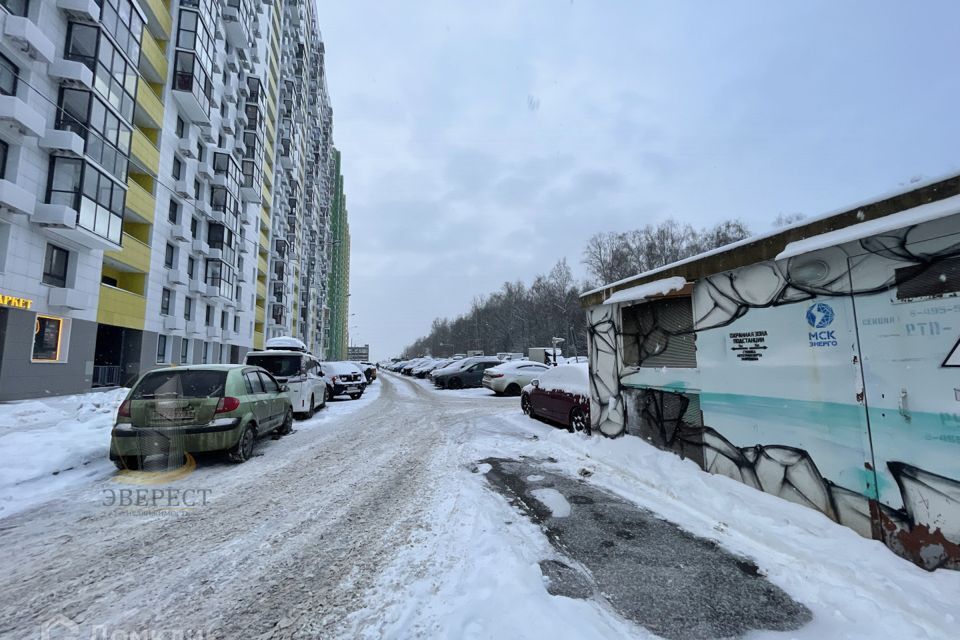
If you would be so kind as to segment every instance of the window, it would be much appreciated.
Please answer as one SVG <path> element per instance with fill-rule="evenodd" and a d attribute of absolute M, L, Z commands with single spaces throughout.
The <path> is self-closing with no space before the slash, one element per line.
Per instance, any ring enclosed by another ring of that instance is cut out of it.
<path fill-rule="evenodd" d="M 167 342 L 167 336 L 162 334 L 158 336 L 157 353 L 156 361 L 158 364 L 166 362 Z"/>
<path fill-rule="evenodd" d="M 198 239 L 198 235 L 199 221 L 195 217 L 191 219 L 191 226 L 190 224 L 191 231 L 191 235 L 193 239 Z"/>
<path fill-rule="evenodd" d="M 209 327 L 213 325 L 213 310 L 214 312 L 213 306 L 208 304 L 206 307 L 205 318 L 205 325 Z"/>
<path fill-rule="evenodd" d="M 165 249 L 165 253 L 164 264 L 167 269 L 173 268 L 175 259 L 175 250 L 172 244 L 167 243 Z"/>
<path fill-rule="evenodd" d="M 190 279 L 194 279 L 195 267 L 195 259 L 192 257 L 188 257 L 187 264 L 187 274 Z"/>
<path fill-rule="evenodd" d="M 127 176 L 127 166 L 131 142 L 131 127 L 127 126 L 102 99 L 90 91 L 70 88 L 61 88 L 59 94 L 58 111 L 55 125 L 58 129 L 71 131 L 84 139 L 86 155 L 105 168 L 112 175 L 124 182 Z"/>
<path fill-rule="evenodd" d="M 7 143 L 1 140 L 0 141 L 0 179 L 6 179 L 6 170 L 9 148 Z"/>
<path fill-rule="evenodd" d="M 67 275 L 69 260 L 69 251 L 48 243 L 46 250 L 42 280 L 43 283 L 56 287 L 66 287 Z"/>
<path fill-rule="evenodd" d="M 180 363 L 184 364 L 188 363 L 189 357 L 189 342 L 190 342 L 188 338 L 181 338 L 180 357 Z"/>
<path fill-rule="evenodd" d="M 233 332 L 236 334 L 240 333 L 239 332 L 239 315 L 235 315 L 233 318 Z"/>
<path fill-rule="evenodd" d="M 108 37 L 103 37 L 99 26 L 69 22 L 64 56 L 68 59 L 81 62 L 94 73 L 94 87 L 121 115 L 128 122 L 132 122 L 139 75 L 136 64 L 130 60 L 139 60 L 140 33 L 138 29 L 136 40 L 132 45 L 128 42 L 120 44 L 130 50 L 121 51 Z M 104 8 L 101 22 L 111 31 L 107 15 L 110 11 Z M 138 16 L 134 15 L 130 17 L 142 26 Z"/>
<path fill-rule="evenodd" d="M 0 4 L 12 14 L 21 17 L 27 17 L 29 6 L 29 0 L 0 0 Z"/>
<path fill-rule="evenodd" d="M 178 116 L 176 120 L 176 136 L 183 139 L 185 131 L 185 124 L 183 120 Z"/>
<path fill-rule="evenodd" d="M 220 328 L 224 330 L 228 329 L 227 328 L 228 320 L 228 315 L 226 311 L 225 310 L 221 312 Z"/>
<path fill-rule="evenodd" d="M 37 361 L 55 362 L 60 360 L 61 339 L 63 330 L 63 319 L 38 315 L 35 324 L 35 335 L 32 356 L 32 360 Z"/>
<path fill-rule="evenodd" d="M 279 389 L 277 383 L 272 377 L 267 374 L 263 372 L 257 372 L 260 378 L 265 392 L 268 393 L 279 393 Z"/>
<path fill-rule="evenodd" d="M 199 162 L 203 162 L 205 157 L 205 149 L 203 144 L 200 140 L 197 143 L 197 158 Z"/>
<path fill-rule="evenodd" d="M 16 96 L 19 73 L 19 68 L 15 65 L 6 57 L 0 54 L 0 94 L 11 96 Z"/>
<path fill-rule="evenodd" d="M 161 315 L 167 316 L 170 315 L 171 305 L 171 291 L 167 288 L 162 289 L 161 302 Z"/>
<path fill-rule="evenodd" d="M 209 352 L 210 344 L 207 342 L 203 342 L 202 353 L 202 364 L 209 364 Z"/>
<path fill-rule="evenodd" d="M 178 157 L 174 157 L 173 161 L 172 170 L 172 177 L 177 180 L 180 180 L 182 176 L 182 162 Z"/>
<path fill-rule="evenodd" d="M 194 185 L 194 198 L 199 201 L 201 197 L 201 184 L 199 180 L 195 178 Z"/>
<path fill-rule="evenodd" d="M 179 218 L 179 206 L 177 202 L 171 199 L 169 204 L 168 215 L 168 219 L 171 223 L 176 224 Z"/>
<path fill-rule="evenodd" d="M 244 373 L 244 378 L 248 393 L 255 394 L 263 393 L 264 391 L 262 383 L 257 371 L 249 371 Z"/>
<path fill-rule="evenodd" d="M 193 299 L 189 297 L 186 297 L 184 303 L 184 319 L 188 321 L 192 320 Z"/>

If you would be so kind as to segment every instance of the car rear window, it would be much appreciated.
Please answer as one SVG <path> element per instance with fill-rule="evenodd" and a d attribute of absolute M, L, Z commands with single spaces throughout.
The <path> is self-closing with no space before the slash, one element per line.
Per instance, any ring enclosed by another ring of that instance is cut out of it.
<path fill-rule="evenodd" d="M 246 364 L 261 367 L 277 377 L 291 377 L 299 374 L 301 366 L 301 357 L 293 355 L 251 355 L 246 357 Z"/>
<path fill-rule="evenodd" d="M 179 371 L 161 371 L 153 372 L 145 376 L 133 391 L 132 399 L 150 399 L 164 397 L 199 398 L 223 396 L 228 372 L 212 370 L 183 370 Z"/>

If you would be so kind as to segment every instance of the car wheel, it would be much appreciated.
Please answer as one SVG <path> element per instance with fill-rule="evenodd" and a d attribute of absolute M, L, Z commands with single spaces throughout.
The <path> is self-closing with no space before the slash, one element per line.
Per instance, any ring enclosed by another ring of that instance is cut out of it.
<path fill-rule="evenodd" d="M 350 396 L 351 400 L 359 400 L 362 395 L 362 393 L 356 393 L 354 394 L 350 394 Z"/>
<path fill-rule="evenodd" d="M 463 386 L 462 380 L 458 378 L 454 378 L 449 381 L 448 385 L 447 385 L 449 389 L 454 390 L 461 389 Z"/>
<path fill-rule="evenodd" d="M 580 407 L 574 407 L 571 411 L 569 419 L 570 431 L 573 432 L 584 432 L 589 436 L 591 432 L 589 423 L 589 419 L 585 414 Z"/>
<path fill-rule="evenodd" d="M 255 438 L 255 430 L 251 423 L 244 426 L 244 427 L 237 443 L 228 453 L 230 460 L 236 463 L 243 463 L 252 457 Z"/>
<path fill-rule="evenodd" d="M 324 392 L 323 405 L 325 408 L 330 399 L 331 395 L 330 396 L 330 391 L 328 387 L 324 387 Z"/>
<path fill-rule="evenodd" d="M 512 383 L 506 388 L 505 392 L 507 395 L 514 396 L 521 394 L 521 388 L 517 383 Z"/>
<path fill-rule="evenodd" d="M 528 395 L 523 395 L 521 398 L 521 408 L 524 414 L 532 418 L 536 418 L 534 411 L 531 400 Z"/>
<path fill-rule="evenodd" d="M 305 417 L 308 419 L 313 417 L 316 411 L 315 402 L 315 396 L 311 395 L 309 403 L 309 407 L 307 413 L 306 411 Z"/>
<path fill-rule="evenodd" d="M 276 433 L 282 436 L 290 434 L 293 430 L 293 410 L 288 408 L 284 420 L 281 425 L 277 428 Z M 307 415 L 312 417 L 313 413 L 312 409 Z"/>
<path fill-rule="evenodd" d="M 113 461 L 118 470 L 139 470 L 141 467 L 141 458 L 138 456 L 121 456 Z"/>

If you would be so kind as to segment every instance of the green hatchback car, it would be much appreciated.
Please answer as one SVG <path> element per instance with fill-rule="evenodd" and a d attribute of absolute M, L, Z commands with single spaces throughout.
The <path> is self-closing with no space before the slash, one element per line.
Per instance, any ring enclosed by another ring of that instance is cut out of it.
<path fill-rule="evenodd" d="M 256 438 L 271 433 L 281 436 L 292 432 L 293 410 L 286 386 L 280 384 L 264 369 L 245 365 L 198 365 L 153 370 L 143 375 L 135 384 L 119 408 L 111 439 L 109 458 L 121 469 L 138 469 L 165 465 L 164 457 L 175 466 L 181 465 L 185 453 L 226 451 L 234 462 L 243 462 L 251 457 Z"/>

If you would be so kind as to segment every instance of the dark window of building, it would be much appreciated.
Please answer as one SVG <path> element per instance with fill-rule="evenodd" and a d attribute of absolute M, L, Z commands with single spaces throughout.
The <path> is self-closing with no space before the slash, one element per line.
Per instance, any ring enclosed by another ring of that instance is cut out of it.
<path fill-rule="evenodd" d="M 135 63 L 130 61 L 139 59 L 140 34 L 138 30 L 135 42 L 120 43 L 124 47 L 129 47 L 132 51 L 118 49 L 108 37 L 102 37 L 101 29 L 97 26 L 72 22 L 68 25 L 65 57 L 70 60 L 78 61 L 90 68 L 94 75 L 94 87 L 112 106 L 118 110 L 126 121 L 132 121 L 139 76 Z M 139 23 L 139 17 L 135 13 L 130 17 Z M 100 22 L 107 18 L 108 11 L 105 10 Z M 109 24 L 104 23 L 108 31 L 113 30 Z"/>
<path fill-rule="evenodd" d="M 185 131 L 185 124 L 183 120 L 178 116 L 176 120 L 176 136 L 183 139 Z"/>
<path fill-rule="evenodd" d="M 164 264 L 166 268 L 173 268 L 174 264 L 175 254 L 175 249 L 171 244 L 167 243 L 165 249 L 165 253 Z"/>
<path fill-rule="evenodd" d="M 6 57 L 0 54 L 0 94 L 12 96 L 16 95 L 19 73 L 19 68 L 15 65 Z"/>
<path fill-rule="evenodd" d="M 213 306 L 208 304 L 206 307 L 205 316 L 205 326 L 213 326 Z"/>
<path fill-rule="evenodd" d="M 57 287 L 66 287 L 66 283 L 69 258 L 69 251 L 48 243 L 46 250 L 42 280 L 43 283 Z"/>
<path fill-rule="evenodd" d="M 181 364 L 185 364 L 188 362 L 189 352 L 189 339 L 185 338 L 181 338 L 181 347 L 180 360 Z"/>
<path fill-rule="evenodd" d="M 184 319 L 188 321 L 192 320 L 193 299 L 189 297 L 186 297 L 184 303 Z"/>
<path fill-rule="evenodd" d="M 625 308 L 622 312 L 622 323 L 625 364 L 644 367 L 667 367 L 690 368 L 696 367 L 696 350 L 691 297 L 673 297 L 659 299 Z"/>
<path fill-rule="evenodd" d="M 73 132 L 84 140 L 86 155 L 105 168 L 120 181 L 125 181 L 127 176 L 127 166 L 130 149 L 132 131 L 101 98 L 87 90 L 68 88 L 60 88 L 56 128 Z"/>
<path fill-rule="evenodd" d="M 113 287 L 118 287 L 118 281 L 117 279 L 107 275 L 101 275 L 101 283 Z"/>
<path fill-rule="evenodd" d="M 171 199 L 169 205 L 168 216 L 169 222 L 176 224 L 179 218 L 179 206 L 177 202 Z"/>
<path fill-rule="evenodd" d="M 194 199 L 199 200 L 201 196 L 201 184 L 199 180 L 195 178 L 194 185 Z"/>
<path fill-rule="evenodd" d="M 960 256 L 936 261 L 930 264 L 902 267 L 895 270 L 895 279 L 897 287 L 896 296 L 898 300 L 905 300 L 914 298 L 940 296 L 960 292 Z"/>
<path fill-rule="evenodd" d="M 239 317 L 237 314 L 233 319 L 233 332 L 238 334 L 239 332 Z"/>
<path fill-rule="evenodd" d="M 188 257 L 187 266 L 187 274 L 189 278 L 193 279 L 195 271 L 195 259 L 192 257 Z"/>
<path fill-rule="evenodd" d="M 157 356 L 156 361 L 158 364 L 166 361 L 167 343 L 167 335 L 158 335 Z"/>
<path fill-rule="evenodd" d="M 5 141 L 0 141 L 0 179 L 6 179 L 6 172 L 7 160 L 9 149 L 8 145 Z"/>
<path fill-rule="evenodd" d="M 16 16 L 27 17 L 29 8 L 29 0 L 0 0 L 0 4 L 12 14 Z"/>
<path fill-rule="evenodd" d="M 171 297 L 171 291 L 167 288 L 162 289 L 161 302 L 161 315 L 167 316 L 170 315 Z"/>
<path fill-rule="evenodd" d="M 38 315 L 35 324 L 35 335 L 32 356 L 32 360 L 45 361 L 58 361 L 60 357 L 60 344 L 63 321 L 61 319 Z"/>
<path fill-rule="evenodd" d="M 172 170 L 172 177 L 177 180 L 180 180 L 182 175 L 182 163 L 178 157 L 174 157 L 173 161 Z"/>
<path fill-rule="evenodd" d="M 228 322 L 228 315 L 226 311 L 222 311 L 221 314 L 220 328 L 224 330 L 228 329 L 227 328 Z"/>

